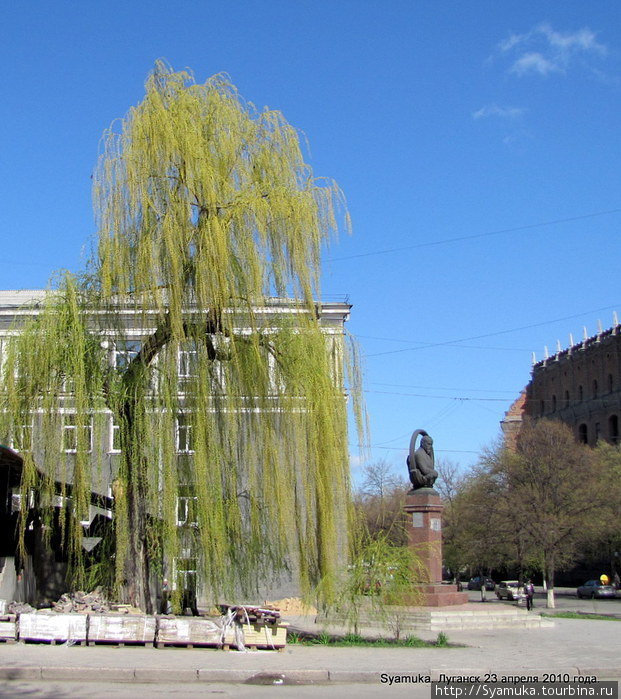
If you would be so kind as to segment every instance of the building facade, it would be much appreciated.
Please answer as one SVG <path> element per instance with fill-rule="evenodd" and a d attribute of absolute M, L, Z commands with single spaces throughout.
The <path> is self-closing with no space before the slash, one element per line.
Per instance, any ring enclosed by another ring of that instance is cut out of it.
<path fill-rule="evenodd" d="M 577 441 L 594 446 L 600 439 L 616 445 L 620 442 L 621 396 L 621 326 L 616 321 L 613 326 L 549 356 L 533 365 L 530 381 L 524 391 L 507 412 L 502 423 L 502 429 L 509 444 L 514 440 L 523 418 L 558 420 L 568 425 L 572 430 Z"/>
<path fill-rule="evenodd" d="M 88 551 L 97 546 L 114 516 L 114 484 L 122 458 L 120 430 L 111 411 L 102 409 L 93 414 L 88 425 L 76 420 L 70 383 L 58 403 L 58 436 L 53 449 L 42 445 L 37 414 L 33 411 L 32 421 L 9 434 L 0 434 L 0 443 L 4 444 L 0 457 L 0 474 L 6 486 L 0 506 L 0 517 L 11 524 L 0 536 L 0 547 L 6 557 L 15 547 L 14 529 L 23 494 L 20 489 L 20 452 L 30 451 L 43 476 L 54 474 L 59 483 L 54 508 L 70 506 L 72 476 L 78 443 L 87 443 L 92 475 L 90 507 L 82 522 L 84 529 L 83 547 Z M 110 368 L 121 370 L 130 363 L 151 331 L 144 323 L 144 316 L 128 307 L 120 324 L 117 317 L 108 331 L 100 335 Z M 0 363 L 5 355 L 6 345 L 28 318 L 39 313 L 47 293 L 42 290 L 0 291 Z M 342 345 L 345 325 L 352 307 L 344 301 L 317 304 L 315 309 L 321 329 L 334 361 L 334 379 L 338 386 L 342 379 Z M 192 421 L 182 409 L 174 420 L 174 433 L 169 440 L 180 475 L 189 469 L 188 465 L 194 458 L 194 437 Z M 273 327 L 278 327 L 276 316 L 287 316 L 294 325 L 296 315 L 309 311 L 290 299 L 273 298 L 255 310 L 255 317 L 260 319 L 260 331 L 268 334 Z M 180 481 L 176 503 L 176 526 L 192 540 L 198 525 L 194 505 L 197 500 L 192 484 Z M 196 380 L 196 348 L 189 344 L 167 348 L 176 354 L 172 361 L 176 366 L 179 405 L 184 406 L 184 388 Z M 197 577 L 196 553 L 189 545 L 184 556 L 169 562 L 172 587 L 200 588 Z M 51 575 L 49 563 L 37 558 L 37 547 L 41 548 L 40 542 L 33 542 L 31 550 L 33 561 L 19 561 L 30 573 L 28 601 L 41 591 L 45 578 L 62 580 L 62 575 Z M 296 590 L 295 580 L 282 579 L 272 594 L 292 595 Z M 226 378 L 224 370 L 221 376 L 214 372 L 222 390 L 226 390 Z M 241 334 L 249 332 L 240 315 L 240 325 L 234 330 Z M 55 552 L 57 563 L 63 564 L 61 550 Z M 0 571 L 0 589 L 8 571 Z M 5 590 L 4 596 L 25 597 Z M 46 596 L 53 599 L 56 591 L 49 589 Z M 296 455 L 286 455 L 293 465 Z M 304 467 L 295 462 L 295 469 Z"/>

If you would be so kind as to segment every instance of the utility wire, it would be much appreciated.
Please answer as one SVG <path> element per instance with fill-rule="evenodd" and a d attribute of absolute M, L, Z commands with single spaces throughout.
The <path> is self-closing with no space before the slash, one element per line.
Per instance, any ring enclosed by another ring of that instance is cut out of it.
<path fill-rule="evenodd" d="M 621 209 L 615 209 L 591 213 L 578 216 L 559 219 L 532 224 L 475 234 L 444 239 L 435 241 L 431 241 L 405 246 L 333 258 L 328 258 L 328 261 L 332 262 L 392 253 L 397 252 L 452 243 L 510 233 L 518 232 L 528 230 L 564 223 L 573 222 L 616 213 L 621 213 Z"/>
<path fill-rule="evenodd" d="M 509 347 L 493 347 L 477 345 L 470 345 L 456 344 L 455 348 L 461 349 L 465 348 L 469 349 L 484 350 L 503 351 L 526 352 L 530 352 L 530 349 Z M 417 344 L 423 346 L 428 346 L 428 343 L 406 339 L 390 338 L 386 338 L 356 334 L 356 339 L 366 339 L 387 342 L 396 342 L 406 344 Z"/>
<path fill-rule="evenodd" d="M 405 348 L 364 355 L 366 357 L 374 357 L 417 350 L 449 345 L 461 342 L 464 342 L 516 332 L 523 330 L 549 325 L 553 323 L 570 320 L 603 311 L 616 309 L 620 304 L 594 309 L 576 314 L 555 319 L 509 329 L 478 335 L 460 339 L 433 343 L 427 343 L 421 346 Z"/>
<path fill-rule="evenodd" d="M 438 449 L 434 448 L 434 452 L 439 453 L 456 453 L 475 454 L 479 454 L 480 452 L 473 450 L 460 450 Z M 401 451 L 407 452 L 409 450 L 409 446 L 403 447 L 391 447 L 375 445 L 371 445 L 367 448 L 372 449 L 379 449 Z M 359 448 L 359 445 L 355 444 L 351 444 L 348 446 L 352 447 Z"/>
<path fill-rule="evenodd" d="M 377 390 L 365 389 L 364 392 L 368 393 L 401 396 L 431 398 L 438 399 L 442 399 L 454 401 L 484 401 L 501 402 L 505 403 L 511 399 L 505 398 L 488 398 L 452 396 L 431 395 L 427 394 L 381 391 Z"/>
<path fill-rule="evenodd" d="M 434 387 L 415 385 L 408 385 L 391 383 L 377 382 L 368 382 L 370 385 L 394 387 L 399 388 L 409 388 L 427 390 L 459 391 L 486 393 L 490 392 L 493 393 L 506 393 L 514 395 L 516 390 L 483 389 L 458 388 L 452 387 Z"/>

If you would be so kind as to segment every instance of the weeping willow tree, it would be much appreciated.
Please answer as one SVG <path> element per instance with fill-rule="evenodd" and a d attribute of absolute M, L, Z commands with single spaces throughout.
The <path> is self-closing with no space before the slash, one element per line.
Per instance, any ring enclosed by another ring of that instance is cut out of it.
<path fill-rule="evenodd" d="M 61 483 L 72 503 L 59 517 L 75 582 L 83 580 L 82 525 L 92 489 L 112 478 L 116 587 L 125 600 L 150 611 L 154 579 L 190 558 L 212 599 L 232 590 L 249 590 L 274 572 L 294 565 L 305 590 L 321 579 L 327 598 L 349 517 L 349 476 L 344 386 L 355 376 L 356 362 L 341 332 L 328 334 L 322 324 L 318 281 L 321 246 L 348 222 L 342 194 L 334 183 L 315 178 L 301 151 L 298 133 L 277 111 L 259 111 L 244 101 L 224 75 L 198 85 L 187 72 L 174 72 L 160 62 L 147 80 L 144 100 L 106 134 L 94 182 L 94 203 L 99 231 L 87 274 L 80 277 L 67 276 L 49 293 L 45 306 L 13 340 L 4 365 L 4 432 L 13 438 L 34 422 L 33 448 L 24 450 L 23 491 L 35 490 L 48 503 Z M 114 474 L 109 475 L 98 445 L 105 432 L 108 418 L 120 453 Z M 22 526 L 26 525 L 27 498 L 22 498 Z M 353 387 L 355 406 L 360 392 Z"/>

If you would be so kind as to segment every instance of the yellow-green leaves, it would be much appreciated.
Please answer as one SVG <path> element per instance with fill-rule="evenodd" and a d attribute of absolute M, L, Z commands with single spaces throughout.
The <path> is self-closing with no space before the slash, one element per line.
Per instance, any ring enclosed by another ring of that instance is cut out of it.
<path fill-rule="evenodd" d="M 227 590 L 250 591 L 280 571 L 292 568 L 307 587 L 334 570 L 346 547 L 350 481 L 342 363 L 355 375 L 357 367 L 340 331 L 327 337 L 317 299 L 321 247 L 336 230 L 345 204 L 336 184 L 317 180 L 302 155 L 297 131 L 276 111 L 259 112 L 243 100 L 226 76 L 218 75 L 199 85 L 185 72 L 175 73 L 160 62 L 147 81 L 145 98 L 107 134 L 94 180 L 94 203 L 99 231 L 88 284 L 68 276 L 17 340 L 7 366 L 19 366 L 19 373 L 4 370 L 5 429 L 9 430 L 37 411 L 38 446 L 23 479 L 52 495 L 55 480 L 72 484 L 74 505 L 66 524 L 77 579 L 84 578 L 79 513 L 88 508 L 91 491 L 103 493 L 110 483 L 115 497 L 114 547 L 102 547 L 116 573 L 116 587 L 134 602 L 149 605 L 149 587 L 155 575 L 186 575 L 192 564 L 213 599 Z M 79 438 L 71 454 L 61 453 L 62 414 L 70 409 L 79 427 L 92 422 L 93 445 Z M 120 450 L 104 446 L 106 430 L 115 434 Z M 134 352 L 122 355 L 125 342 L 138 343 Z"/>

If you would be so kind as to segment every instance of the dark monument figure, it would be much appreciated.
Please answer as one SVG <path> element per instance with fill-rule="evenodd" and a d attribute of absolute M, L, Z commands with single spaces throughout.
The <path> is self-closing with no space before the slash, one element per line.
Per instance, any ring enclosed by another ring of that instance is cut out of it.
<path fill-rule="evenodd" d="M 438 476 L 435 466 L 435 461 L 433 447 L 433 440 L 425 430 L 419 429 L 414 431 L 410 441 L 409 454 L 407 458 L 407 464 L 413 491 L 423 488 L 432 488 Z M 419 435 L 421 436 L 420 445 L 416 450 L 416 442 Z"/>
<path fill-rule="evenodd" d="M 412 434 L 407 462 L 412 488 L 407 494 L 404 508 L 407 518 L 408 545 L 418 562 L 419 567 L 413 574 L 412 581 L 416 590 L 409 603 L 415 606 L 440 607 L 466 604 L 468 600 L 468 593 L 457 590 L 456 585 L 443 584 L 442 571 L 442 513 L 444 508 L 439 494 L 433 487 L 438 475 L 435 466 L 433 440 L 425 430 L 418 429 Z M 421 437 L 418 449 L 416 442 Z"/>

